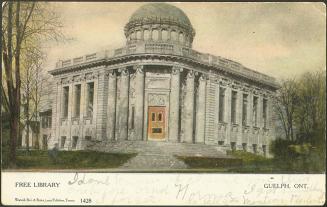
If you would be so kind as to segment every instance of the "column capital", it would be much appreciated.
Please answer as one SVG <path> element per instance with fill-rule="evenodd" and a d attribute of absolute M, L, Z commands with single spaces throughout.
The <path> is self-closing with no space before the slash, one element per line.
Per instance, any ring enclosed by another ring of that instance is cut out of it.
<path fill-rule="evenodd" d="M 128 69 L 126 68 L 121 68 L 117 70 L 122 73 L 120 74 L 123 76 L 127 76 L 129 73 Z"/>
<path fill-rule="evenodd" d="M 206 74 L 202 74 L 200 73 L 199 81 L 206 81 L 207 79 L 207 75 Z"/>
<path fill-rule="evenodd" d="M 172 74 L 174 75 L 178 74 L 178 73 L 183 71 L 183 68 L 179 66 L 173 66 L 172 69 Z"/>
<path fill-rule="evenodd" d="M 112 70 L 108 72 L 108 76 L 111 77 L 116 77 L 116 71 L 114 70 Z"/>
<path fill-rule="evenodd" d="M 136 73 L 140 73 L 143 74 L 144 72 L 144 66 L 142 65 L 134 65 L 133 68 L 136 72 Z"/>
<path fill-rule="evenodd" d="M 195 76 L 195 74 L 193 70 L 189 70 L 187 73 L 187 78 L 194 78 Z"/>

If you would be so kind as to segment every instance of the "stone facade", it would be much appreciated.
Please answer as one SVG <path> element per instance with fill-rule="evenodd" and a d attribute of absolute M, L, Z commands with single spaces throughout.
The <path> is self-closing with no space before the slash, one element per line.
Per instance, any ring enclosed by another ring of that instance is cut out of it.
<path fill-rule="evenodd" d="M 168 4 L 160 3 L 144 5 L 133 15 L 125 28 L 125 34 L 127 39 L 126 46 L 112 51 L 104 51 L 68 60 L 58 62 L 55 69 L 50 72 L 55 79 L 52 108 L 52 135 L 47 147 L 51 148 L 57 143 L 62 150 L 86 149 L 90 142 L 102 143 L 105 148 L 107 142 L 134 141 L 150 142 L 154 141 L 178 143 L 182 142 L 197 145 L 214 145 L 222 149 L 243 150 L 260 153 L 268 153 L 269 140 L 274 139 L 274 128 L 271 121 L 272 113 L 272 100 L 278 87 L 273 78 L 249 69 L 236 62 L 216 56 L 200 53 L 192 49 L 192 42 L 195 35 L 195 31 L 185 14 L 179 9 Z"/>

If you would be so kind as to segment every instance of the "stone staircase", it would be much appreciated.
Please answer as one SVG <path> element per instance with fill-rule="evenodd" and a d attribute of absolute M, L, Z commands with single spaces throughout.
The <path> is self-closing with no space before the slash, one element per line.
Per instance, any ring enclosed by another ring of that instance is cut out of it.
<path fill-rule="evenodd" d="M 101 142 L 95 142 L 89 145 L 87 149 L 92 150 L 107 152 L 120 153 L 137 153 L 143 155 L 153 155 L 172 156 L 174 155 L 183 156 L 212 157 L 217 158 L 231 158 L 227 155 L 225 150 L 217 146 L 201 144 L 181 143 L 164 142 L 150 141 L 103 141 Z"/>

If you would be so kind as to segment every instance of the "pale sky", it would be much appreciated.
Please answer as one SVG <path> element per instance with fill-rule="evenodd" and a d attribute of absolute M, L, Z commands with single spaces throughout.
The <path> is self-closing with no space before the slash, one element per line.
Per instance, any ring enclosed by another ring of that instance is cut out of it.
<path fill-rule="evenodd" d="M 326 9 L 324 3 L 206 3 L 197 2 L 193 3 L 170 3 L 182 9 L 189 18 L 196 31 L 193 47 L 197 51 L 227 58 L 239 62 L 245 66 L 255 70 L 277 78 L 293 77 L 307 71 L 326 70 Z M 63 3 L 53 3 L 61 14 L 65 33 L 74 40 L 61 44 L 54 44 L 47 49 L 48 59 L 45 65 L 46 69 L 53 69 L 58 59 L 66 59 L 88 54 L 104 49 L 116 49 L 125 45 L 125 38 L 123 29 L 133 12 L 146 3 L 128 2 L 121 3 L 105 2 L 71 2 Z"/>

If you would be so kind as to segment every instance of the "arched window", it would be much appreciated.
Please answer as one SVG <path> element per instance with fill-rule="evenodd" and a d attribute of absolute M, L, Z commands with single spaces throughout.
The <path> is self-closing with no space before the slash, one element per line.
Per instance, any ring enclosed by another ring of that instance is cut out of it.
<path fill-rule="evenodd" d="M 187 35 L 185 35 L 184 40 L 185 38 L 184 42 L 186 46 L 189 40 L 189 36 Z"/>
<path fill-rule="evenodd" d="M 144 40 L 149 40 L 150 36 L 149 30 L 144 30 Z"/>
<path fill-rule="evenodd" d="M 176 31 L 172 31 L 171 34 L 171 40 L 176 41 L 177 39 L 177 35 Z"/>
<path fill-rule="evenodd" d="M 183 43 L 184 41 L 184 37 L 183 33 L 180 33 L 179 36 L 179 42 Z"/>
<path fill-rule="evenodd" d="M 154 29 L 153 31 L 152 29 L 152 40 L 157 41 L 159 38 L 159 34 L 158 30 Z"/>
<path fill-rule="evenodd" d="M 162 30 L 162 39 L 163 41 L 167 41 L 168 39 L 168 34 L 167 30 Z"/>
<path fill-rule="evenodd" d="M 141 40 L 141 31 L 137 31 L 136 34 L 136 38 L 137 40 Z"/>
<path fill-rule="evenodd" d="M 136 33 L 134 31 L 131 35 L 131 40 L 135 40 L 136 38 Z"/>

